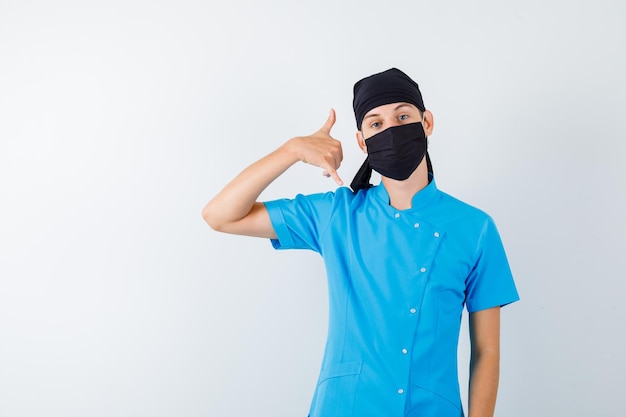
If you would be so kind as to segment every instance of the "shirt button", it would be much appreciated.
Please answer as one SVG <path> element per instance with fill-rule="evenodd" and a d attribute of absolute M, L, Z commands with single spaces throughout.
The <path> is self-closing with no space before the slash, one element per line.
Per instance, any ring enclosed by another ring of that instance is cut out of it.
<path fill-rule="evenodd" d="M 401 388 L 397 390 L 398 394 L 403 394 L 404 392 L 405 391 Z"/>
<path fill-rule="evenodd" d="M 394 217 L 396 218 L 396 219 L 400 217 L 400 214 L 399 213 L 395 213 Z"/>
<path fill-rule="evenodd" d="M 441 237 L 440 236 L 439 232 L 435 232 L 434 235 L 435 238 Z"/>
<path fill-rule="evenodd" d="M 411 308 L 410 311 L 411 314 L 415 314 L 416 313 L 416 309 L 415 308 Z"/>
<path fill-rule="evenodd" d="M 425 271 L 426 273 L 426 268 L 424 267 L 423 266 L 420 270 L 420 272 L 424 273 Z"/>
<path fill-rule="evenodd" d="M 419 228 L 420 226 L 420 224 L 419 223 L 415 223 L 414 226 L 414 228 Z"/>
<path fill-rule="evenodd" d="M 401 350 L 402 354 L 406 355 L 408 352 L 408 350 L 407 349 L 403 349 Z"/>

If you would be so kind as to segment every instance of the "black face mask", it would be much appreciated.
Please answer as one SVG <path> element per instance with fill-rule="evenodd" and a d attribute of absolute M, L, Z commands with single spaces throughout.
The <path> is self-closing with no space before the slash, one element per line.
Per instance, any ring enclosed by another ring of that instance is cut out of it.
<path fill-rule="evenodd" d="M 415 170 L 422 161 L 427 152 L 427 139 L 421 122 L 391 127 L 371 137 L 366 141 L 368 156 L 366 160 L 351 183 L 351 187 L 355 193 L 359 189 L 372 187 L 369 181 L 373 169 L 383 176 L 397 180 L 406 180 Z"/>

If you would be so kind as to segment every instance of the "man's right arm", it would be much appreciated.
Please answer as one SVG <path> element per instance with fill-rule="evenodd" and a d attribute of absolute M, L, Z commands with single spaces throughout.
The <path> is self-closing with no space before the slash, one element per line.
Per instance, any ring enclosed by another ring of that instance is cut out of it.
<path fill-rule="evenodd" d="M 292 138 L 275 151 L 249 166 L 234 179 L 207 204 L 202 211 L 202 215 L 206 222 L 215 230 L 228 233 L 267 238 L 276 238 L 276 234 L 270 220 L 269 215 L 263 203 L 256 201 L 264 189 L 296 162 L 301 161 L 315 165 L 324 169 L 324 175 L 332 177 L 339 185 L 343 184 L 336 171 L 339 167 L 343 157 L 341 143 L 330 136 L 330 131 L 336 120 L 335 113 L 332 109 L 329 117 L 323 127 L 312 135 Z"/>

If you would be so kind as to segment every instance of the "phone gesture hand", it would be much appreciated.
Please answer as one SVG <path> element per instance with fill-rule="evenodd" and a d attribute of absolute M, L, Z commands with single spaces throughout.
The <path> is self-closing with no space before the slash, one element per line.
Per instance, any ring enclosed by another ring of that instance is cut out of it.
<path fill-rule="evenodd" d="M 336 115 L 334 109 L 331 109 L 328 119 L 320 129 L 312 135 L 294 138 L 297 145 L 296 151 L 299 159 L 303 162 L 317 166 L 323 169 L 323 175 L 333 178 L 338 185 L 344 185 L 337 172 L 343 158 L 341 142 L 333 138 L 330 134 L 330 132 L 336 120 Z"/>

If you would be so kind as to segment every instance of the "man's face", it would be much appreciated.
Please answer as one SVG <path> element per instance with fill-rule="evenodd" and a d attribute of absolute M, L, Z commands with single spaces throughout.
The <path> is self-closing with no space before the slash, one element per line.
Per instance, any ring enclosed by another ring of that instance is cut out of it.
<path fill-rule="evenodd" d="M 357 131 L 357 139 L 360 147 L 366 152 L 366 146 L 365 141 L 376 134 L 382 132 L 390 127 L 413 123 L 422 122 L 426 135 L 429 136 L 432 131 L 432 115 L 428 110 L 423 113 L 415 106 L 409 103 L 399 102 L 379 106 L 366 113 L 362 122 L 361 131 Z"/>
<path fill-rule="evenodd" d="M 392 103 L 376 107 L 365 114 L 362 124 L 362 132 L 365 139 L 385 130 L 390 127 L 411 123 L 422 122 L 422 116 L 420 110 L 412 104 L 406 103 Z"/>

